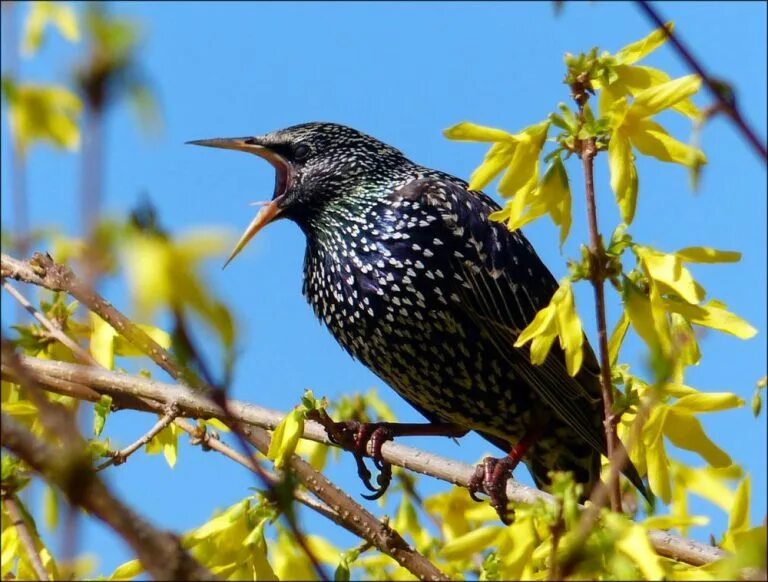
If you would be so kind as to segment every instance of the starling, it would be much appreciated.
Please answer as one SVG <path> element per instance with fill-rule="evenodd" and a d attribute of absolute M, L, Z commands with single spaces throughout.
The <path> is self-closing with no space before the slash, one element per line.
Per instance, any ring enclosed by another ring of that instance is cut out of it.
<path fill-rule="evenodd" d="M 276 170 L 275 192 L 242 236 L 229 260 L 266 224 L 281 217 L 294 221 L 306 235 L 303 294 L 341 346 L 353 357 L 362 362 L 432 423 L 427 425 L 383 423 L 355 427 L 359 450 L 371 439 L 378 453 L 383 442 L 395 436 L 422 434 L 462 435 L 472 429 L 508 454 L 503 459 L 488 458 L 478 467 L 469 492 L 485 491 L 504 520 L 506 508 L 505 483 L 520 460 L 524 461 L 540 489 L 550 485 L 550 470 L 570 471 L 588 494 L 600 476 L 600 456 L 606 449 L 598 362 L 586 341 L 583 367 L 575 377 L 568 375 L 562 350 L 555 344 L 543 365 L 531 364 L 529 347 L 513 348 L 517 336 L 549 301 L 559 286 L 523 234 L 488 218 L 500 205 L 482 192 L 469 190 L 465 180 L 413 163 L 398 150 L 352 128 L 332 123 L 305 123 L 256 137 L 202 140 L 191 144 L 250 152 L 268 160 Z M 643 483 L 635 468 L 629 463 L 623 473 L 645 494 Z M 387 483 L 380 478 L 379 495 Z M 369 489 L 378 490 L 362 475 Z"/>

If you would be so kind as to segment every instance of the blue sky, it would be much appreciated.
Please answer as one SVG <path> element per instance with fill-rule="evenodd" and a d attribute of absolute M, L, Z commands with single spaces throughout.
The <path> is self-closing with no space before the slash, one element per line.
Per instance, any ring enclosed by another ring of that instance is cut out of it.
<path fill-rule="evenodd" d="M 163 222 L 175 235 L 199 227 L 227 228 L 234 238 L 253 216 L 249 202 L 272 196 L 273 169 L 254 157 L 184 146 L 189 139 L 257 134 L 300 122 L 324 119 L 353 126 L 396 146 L 416 161 L 466 178 L 484 155 L 484 146 L 446 141 L 440 131 L 464 119 L 513 131 L 541 120 L 568 96 L 561 55 L 597 46 L 612 51 L 647 34 L 651 27 L 630 3 L 568 3 L 556 18 L 551 3 L 145 3 L 111 4 L 112 11 L 138 18 L 146 35 L 141 61 L 160 101 L 165 129 L 155 137 L 141 135 L 132 112 L 122 104 L 109 115 L 106 184 L 106 212 L 122 215 L 146 192 L 158 209 Z M 766 172 L 761 162 L 726 120 L 718 117 L 704 131 L 703 146 L 709 158 L 698 194 L 691 194 L 683 168 L 640 160 L 640 203 L 631 231 L 636 240 L 670 251 L 700 244 L 743 252 L 741 264 L 694 267 L 694 274 L 708 292 L 759 328 L 758 336 L 746 342 L 711 332 L 702 338 L 703 364 L 689 372 L 688 383 L 704 391 L 734 391 L 749 402 L 756 379 L 766 373 Z M 211 284 L 232 307 L 240 325 L 240 355 L 233 390 L 234 397 L 281 410 L 295 405 L 305 387 L 330 398 L 375 386 L 404 422 L 421 418 L 371 373 L 347 356 L 315 319 L 300 293 L 304 240 L 298 228 L 285 220 L 268 227 L 225 272 L 214 262 L 206 270 Z M 110 484 L 158 524 L 182 531 L 204 522 L 214 511 L 244 497 L 254 482 L 249 474 L 220 457 L 185 446 L 173 472 L 157 457 L 137 456 L 108 474 Z M 766 3 L 663 3 L 660 8 L 711 71 L 736 85 L 741 109 L 763 138 L 766 134 Z M 78 157 L 39 146 L 31 152 L 29 183 L 32 224 L 56 225 L 76 235 Z M 715 440 L 753 475 L 753 524 L 766 515 L 766 415 L 755 421 L 747 407 L 702 419 Z M 561 256 L 555 228 L 545 218 L 524 230 L 558 279 L 565 274 L 565 258 L 578 256 L 579 244 L 587 239 L 582 190 L 574 179 L 574 226 Z M 23 79 L 55 82 L 65 79 L 80 48 L 51 36 L 37 58 L 22 61 Z M 129 557 L 124 547 L 99 525 L 87 524 L 81 546 L 99 557 L 103 574 Z M 434 439 L 411 439 L 407 442 L 472 463 L 490 450 L 482 440 L 468 436 L 459 446 Z M 106 433 L 123 446 L 148 429 L 153 419 L 125 411 L 109 417 Z M 619 220 L 602 162 L 596 176 L 602 230 L 608 234 Z M 2 225 L 10 228 L 8 132 L 4 116 L 2 131 Z M 670 48 L 663 47 L 644 62 L 679 76 L 689 72 Z M 726 518 L 707 504 L 694 502 L 691 510 L 713 515 L 710 525 L 693 531 L 700 540 L 723 531 Z M 347 458 L 329 473 L 353 494 L 363 491 Z M 589 337 L 595 338 L 591 290 L 580 284 L 576 294 Z M 306 515 L 307 523 L 345 547 L 353 540 Z M 670 115 L 662 120 L 680 139 L 687 140 L 689 128 L 682 118 Z M 631 339 L 623 358 L 641 370 L 643 346 Z M 112 284 L 105 292 L 120 308 L 129 306 L 123 288 Z M 428 494 L 446 489 L 447 485 L 422 478 L 422 490 Z M 616 321 L 618 303 L 612 298 L 608 321 Z M 575 179 L 580 171 L 574 160 L 568 168 Z M 522 467 L 516 477 L 531 483 Z M 680 458 L 700 464 L 698 459 L 681 453 Z M 3 315 L 10 312 L 3 296 Z"/>

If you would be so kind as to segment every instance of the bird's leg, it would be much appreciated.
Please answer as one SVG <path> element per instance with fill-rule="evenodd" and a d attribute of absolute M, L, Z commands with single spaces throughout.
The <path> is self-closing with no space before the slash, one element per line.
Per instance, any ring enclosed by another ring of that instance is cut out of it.
<path fill-rule="evenodd" d="M 482 501 L 477 496 L 477 492 L 485 492 L 489 497 L 491 505 L 497 512 L 502 522 L 508 525 L 512 522 L 513 513 L 508 510 L 508 499 L 506 493 L 506 484 L 508 479 L 512 477 L 512 473 L 518 465 L 527 451 L 537 440 L 541 431 L 529 431 L 518 443 L 514 445 L 506 457 L 501 458 L 487 457 L 477 466 L 468 486 L 469 494 L 474 501 Z"/>
<path fill-rule="evenodd" d="M 330 440 L 336 444 L 352 452 L 357 464 L 358 474 L 366 488 L 373 492 L 371 495 L 363 495 L 366 499 L 375 500 L 384 494 L 390 484 L 392 472 L 390 464 L 383 460 L 381 449 L 384 443 L 400 436 L 439 436 L 462 437 L 470 430 L 451 423 L 402 423 L 382 422 L 364 423 L 354 420 L 334 422 L 323 410 L 323 414 L 313 414 L 309 417 L 322 423 Z M 377 478 L 377 487 L 371 483 L 371 473 L 366 466 L 362 458 L 368 454 L 369 443 L 374 464 L 380 472 Z"/>

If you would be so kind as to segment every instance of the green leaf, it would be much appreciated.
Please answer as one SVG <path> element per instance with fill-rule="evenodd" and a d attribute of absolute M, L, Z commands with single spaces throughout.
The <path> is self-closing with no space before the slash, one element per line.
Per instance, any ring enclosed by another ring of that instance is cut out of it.
<path fill-rule="evenodd" d="M 111 411 L 112 401 L 112 397 L 108 395 L 101 395 L 100 400 L 94 404 L 93 432 L 96 437 L 100 436 L 103 430 L 107 417 Z"/>

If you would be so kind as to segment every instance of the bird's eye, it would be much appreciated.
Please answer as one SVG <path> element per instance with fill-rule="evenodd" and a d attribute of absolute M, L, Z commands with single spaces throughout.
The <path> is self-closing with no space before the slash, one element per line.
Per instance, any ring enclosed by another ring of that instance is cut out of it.
<path fill-rule="evenodd" d="M 310 152 L 310 147 L 305 144 L 298 144 L 294 150 L 293 154 L 295 160 L 299 161 L 303 161 L 309 156 Z"/>

